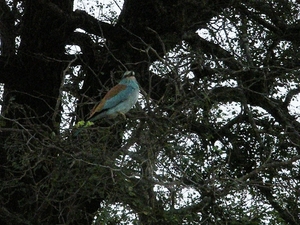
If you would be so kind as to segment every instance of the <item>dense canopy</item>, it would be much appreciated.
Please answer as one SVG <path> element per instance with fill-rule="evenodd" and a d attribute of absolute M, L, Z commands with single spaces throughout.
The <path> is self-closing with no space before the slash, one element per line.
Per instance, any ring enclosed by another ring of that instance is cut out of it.
<path fill-rule="evenodd" d="M 299 105 L 300 55 L 299 51 L 300 9 L 299 1 L 285 0 L 130 0 L 105 2 L 88 0 L 83 1 L 63 0 L 0 0 L 0 89 L 1 93 L 0 138 L 0 224 L 132 224 L 152 225 L 171 224 L 300 224 L 300 134 Z M 86 119 L 94 105 L 121 79 L 123 73 L 128 70 L 134 71 L 141 90 L 138 102 L 125 118 L 103 119 L 84 129 L 79 135 L 75 136 L 77 122 Z"/>

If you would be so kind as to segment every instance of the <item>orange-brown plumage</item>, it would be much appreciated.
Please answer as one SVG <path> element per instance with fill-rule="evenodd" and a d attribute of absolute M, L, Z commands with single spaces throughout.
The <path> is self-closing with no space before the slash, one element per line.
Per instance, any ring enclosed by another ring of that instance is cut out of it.
<path fill-rule="evenodd" d="M 111 89 L 110 89 L 100 102 L 99 104 L 95 105 L 93 109 L 91 110 L 90 115 L 88 119 L 92 117 L 93 117 L 94 114 L 106 109 L 104 106 L 107 101 L 115 96 L 123 90 L 125 90 L 127 86 L 122 84 L 118 84 Z"/>
<path fill-rule="evenodd" d="M 125 115 L 134 105 L 137 101 L 139 93 L 139 86 L 136 80 L 134 75 L 135 75 L 133 71 L 126 71 L 123 76 L 123 78 L 118 85 L 114 86 L 104 97 L 92 110 L 87 120 L 92 122 L 98 120 L 102 118 L 113 118 L 119 115 Z"/>

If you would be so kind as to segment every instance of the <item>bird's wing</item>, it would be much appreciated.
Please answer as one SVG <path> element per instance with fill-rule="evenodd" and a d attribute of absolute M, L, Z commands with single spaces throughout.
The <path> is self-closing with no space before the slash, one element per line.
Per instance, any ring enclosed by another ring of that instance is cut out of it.
<path fill-rule="evenodd" d="M 133 87 L 121 84 L 117 84 L 119 85 L 114 86 L 104 97 L 100 102 L 100 103 L 95 106 L 91 111 L 89 118 L 93 117 L 93 115 L 107 109 L 113 108 L 114 107 L 120 103 L 126 100 L 131 94 L 134 90 L 134 88 Z"/>

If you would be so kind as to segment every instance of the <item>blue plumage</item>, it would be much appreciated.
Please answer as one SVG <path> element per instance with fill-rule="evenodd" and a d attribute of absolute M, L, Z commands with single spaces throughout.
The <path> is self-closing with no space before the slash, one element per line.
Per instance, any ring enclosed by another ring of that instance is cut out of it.
<path fill-rule="evenodd" d="M 118 85 L 114 86 L 104 97 L 93 109 L 90 114 L 88 121 L 95 121 L 99 119 L 107 117 L 110 118 L 114 118 L 120 114 L 124 116 L 135 104 L 137 101 L 139 93 L 139 86 L 134 76 L 135 75 L 133 71 L 128 71 L 124 73 L 123 78 Z"/>

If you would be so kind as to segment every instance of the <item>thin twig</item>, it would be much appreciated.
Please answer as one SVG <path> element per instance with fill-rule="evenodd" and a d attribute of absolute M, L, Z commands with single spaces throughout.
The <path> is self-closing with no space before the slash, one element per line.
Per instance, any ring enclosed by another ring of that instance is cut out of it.
<path fill-rule="evenodd" d="M 60 110 L 59 110 L 61 105 L 63 94 L 63 86 L 64 88 L 66 74 L 69 70 L 72 64 L 73 63 L 77 60 L 77 56 L 75 53 L 75 58 L 73 60 L 69 61 L 69 62 L 67 66 L 63 71 L 61 79 L 61 82 L 59 90 L 59 95 L 57 99 L 56 106 L 55 104 L 54 112 L 52 117 L 52 121 L 53 121 L 55 125 L 55 119 L 57 116 Z"/>

